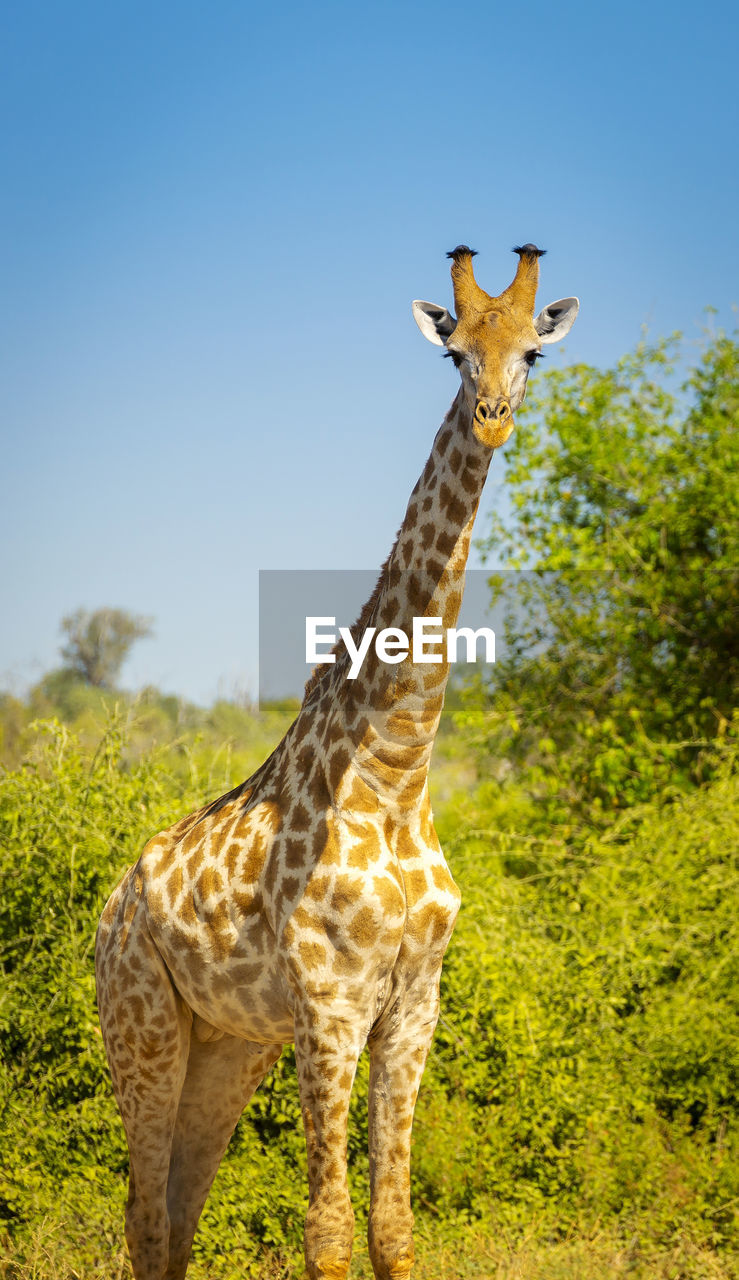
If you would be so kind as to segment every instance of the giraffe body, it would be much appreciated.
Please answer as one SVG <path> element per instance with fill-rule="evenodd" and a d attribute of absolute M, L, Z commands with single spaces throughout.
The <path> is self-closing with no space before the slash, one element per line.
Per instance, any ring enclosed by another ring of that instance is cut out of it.
<path fill-rule="evenodd" d="M 437 1017 L 442 960 L 461 901 L 434 831 L 427 782 L 429 760 L 442 706 L 448 665 L 386 664 L 369 654 L 358 679 L 347 681 L 348 654 L 313 673 L 298 717 L 266 763 L 244 785 L 154 837 L 114 891 L 101 917 L 96 953 L 99 1010 L 112 1077 L 128 1140 L 131 1166 L 126 1232 L 136 1280 L 183 1280 L 197 1222 L 221 1158 L 241 1112 L 286 1043 L 294 1041 L 308 1157 L 310 1199 L 304 1234 L 309 1280 L 345 1280 L 351 1254 L 353 1215 L 347 1187 L 346 1128 L 350 1093 L 360 1052 L 369 1043 L 370 1254 L 377 1280 L 406 1280 L 413 1263 L 409 1162 L 413 1109 Z M 414 304 L 425 335 L 450 347 L 462 371 L 462 387 L 441 428 L 373 597 L 356 626 L 406 627 L 413 616 L 440 617 L 447 628 L 457 620 L 474 517 L 492 452 L 512 428 L 511 403 L 520 403 L 526 383 L 518 361 L 506 386 L 512 328 L 522 350 L 544 341 L 535 326 L 531 280 L 539 252 L 526 245 L 513 286 L 497 300 L 472 290 L 469 250 L 456 250 L 453 274 L 459 321 L 429 304 Z M 478 294 L 498 307 L 497 371 L 478 394 L 484 363 L 477 349 L 476 309 L 490 323 Z"/>

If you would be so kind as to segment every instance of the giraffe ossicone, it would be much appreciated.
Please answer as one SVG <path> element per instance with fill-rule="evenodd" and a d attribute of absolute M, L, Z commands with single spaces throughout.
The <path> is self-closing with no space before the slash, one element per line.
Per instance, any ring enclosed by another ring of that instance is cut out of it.
<path fill-rule="evenodd" d="M 101 916 L 96 949 L 98 1002 L 104 1041 L 131 1157 L 126 1234 L 135 1280 L 183 1280 L 201 1210 L 238 1117 L 287 1042 L 294 1041 L 308 1160 L 309 1198 L 304 1243 L 309 1280 L 344 1280 L 350 1265 L 354 1223 L 347 1182 L 346 1130 L 350 1094 L 359 1055 L 369 1045 L 370 1256 L 377 1280 L 405 1280 L 413 1264 L 410 1164 L 411 1124 L 418 1089 L 438 1014 L 440 969 L 461 901 L 434 830 L 426 779 L 449 671 L 448 654 L 439 662 L 383 661 L 372 648 L 351 680 L 349 650 L 338 647 L 311 675 L 298 716 L 263 766 L 242 785 L 154 837 L 114 891 Z M 462 383 L 438 433 L 376 587 L 352 630 L 353 642 L 368 629 L 411 631 L 413 618 L 437 619 L 450 630 L 458 618 L 473 523 L 494 447 L 506 442 L 540 346 L 563 337 L 577 317 L 578 299 L 562 299 L 533 316 L 541 251 L 526 243 L 512 284 L 497 298 L 485 293 L 474 279 L 471 250 L 462 245 L 451 253 L 455 311 L 417 300 L 412 308 L 422 333 L 452 356 Z"/>

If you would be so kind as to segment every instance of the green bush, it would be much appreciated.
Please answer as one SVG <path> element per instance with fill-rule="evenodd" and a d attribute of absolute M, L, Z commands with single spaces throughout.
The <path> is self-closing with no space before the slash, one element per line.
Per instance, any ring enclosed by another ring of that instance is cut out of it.
<path fill-rule="evenodd" d="M 594 834 L 575 843 L 520 835 L 498 819 L 509 810 L 505 790 L 485 808 L 444 815 L 450 860 L 465 899 L 445 968 L 441 1023 L 437 1033 L 430 1087 L 421 1114 L 434 1107 L 449 1121 L 444 1151 L 451 1207 L 483 1218 L 490 1214 L 520 1225 L 534 1213 L 562 1231 L 607 1215 L 667 1240 L 679 1229 L 711 1242 L 731 1240 L 737 1191 L 736 1102 L 739 1091 L 739 931 L 736 918 L 738 805 L 735 743 L 724 743 L 713 751 L 714 782 L 668 803 L 645 805 L 604 837 Z M 419 1144 L 416 1178 L 427 1170 L 426 1196 L 439 1161 Z"/>
<path fill-rule="evenodd" d="M 496 506 L 482 547 L 515 573 L 494 574 L 493 588 L 507 616 L 505 653 L 490 673 L 467 688 L 461 720 L 476 748 L 483 777 L 496 759 L 519 766 L 539 798 L 543 825 L 574 818 L 606 827 L 622 809 L 701 780 L 706 764 L 704 743 L 728 730 L 739 684 L 736 637 L 739 620 L 739 487 L 735 481 L 739 462 L 739 342 L 722 334 L 712 337 L 678 389 L 670 367 L 675 344 L 642 345 L 607 370 L 578 365 L 546 374 L 523 407 L 505 456 L 507 502 Z"/>

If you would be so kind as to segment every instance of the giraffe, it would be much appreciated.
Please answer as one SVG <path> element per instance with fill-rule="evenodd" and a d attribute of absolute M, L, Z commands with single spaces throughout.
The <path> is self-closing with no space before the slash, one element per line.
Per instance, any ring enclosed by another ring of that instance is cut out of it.
<path fill-rule="evenodd" d="M 370 1258 L 377 1280 L 407 1280 L 414 1261 L 409 1169 L 412 1120 L 416 1097 L 438 1014 L 441 965 L 461 901 L 434 830 L 427 783 L 430 756 L 443 702 L 449 664 L 440 650 L 433 662 L 387 661 L 371 650 L 356 679 L 347 680 L 348 654 L 337 650 L 314 671 L 297 718 L 268 759 L 247 782 L 152 838 L 111 896 L 101 916 L 96 949 L 98 1003 L 103 1037 L 131 1156 L 126 1234 L 135 1280 L 183 1280 L 200 1212 L 238 1117 L 287 1042 L 294 1042 L 308 1161 L 309 1205 L 303 1234 L 309 1280 L 344 1280 L 350 1264 L 354 1221 L 347 1180 L 346 1130 L 350 1094 L 359 1055 L 369 1045 Z M 450 628 L 458 616 L 472 527 L 492 453 L 509 438 L 539 348 L 564 336 L 577 316 L 578 299 L 562 299 L 533 316 L 541 249 L 520 246 L 514 282 L 497 298 L 486 294 L 474 279 L 471 249 L 460 245 L 450 255 L 456 317 L 443 307 L 417 300 L 412 311 L 425 338 L 445 348 L 460 372 L 461 384 L 411 496 L 397 539 L 353 633 L 368 627 L 409 629 L 413 617 L 439 618 Z"/>

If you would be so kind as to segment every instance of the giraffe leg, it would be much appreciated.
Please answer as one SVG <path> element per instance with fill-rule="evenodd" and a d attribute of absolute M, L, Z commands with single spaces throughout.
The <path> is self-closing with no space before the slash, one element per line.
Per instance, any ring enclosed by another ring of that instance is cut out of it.
<path fill-rule="evenodd" d="M 130 880 L 119 886 L 104 914 L 96 951 L 98 1002 L 102 1032 L 116 1097 L 126 1132 L 130 1158 L 129 1191 L 126 1215 L 126 1237 L 135 1280 L 164 1280 L 169 1254 L 169 1222 L 166 1199 L 171 1146 L 181 1091 L 185 1077 L 193 1016 L 172 985 L 171 978 L 152 940 Z"/>
<path fill-rule="evenodd" d="M 170 1221 L 169 1263 L 164 1280 L 182 1280 L 186 1272 L 196 1226 L 222 1157 L 239 1117 L 258 1086 L 281 1052 L 281 1045 L 258 1045 L 229 1036 L 203 1042 L 198 1039 L 197 1029 L 191 1040 L 186 1076 L 180 1099 L 173 1139 L 167 1193 L 167 1204 Z"/>
<path fill-rule="evenodd" d="M 350 1264 L 353 1240 L 354 1216 L 348 1189 L 346 1144 L 349 1101 L 357 1063 L 364 1041 L 362 1016 L 341 1013 L 328 1001 L 301 1004 L 295 1011 L 295 1046 L 300 1094 L 308 1157 L 309 1205 L 305 1226 L 304 1245 L 308 1280 L 344 1280 Z"/>
<path fill-rule="evenodd" d="M 369 1043 L 371 1059 L 369 1109 L 370 1195 L 369 1244 L 370 1257 L 377 1280 L 407 1280 L 414 1262 L 414 1252 L 412 1236 L 413 1220 L 410 1204 L 410 1161 L 411 1131 L 416 1098 L 438 1015 L 438 977 L 430 976 L 425 989 L 414 986 L 373 1030 Z"/>

